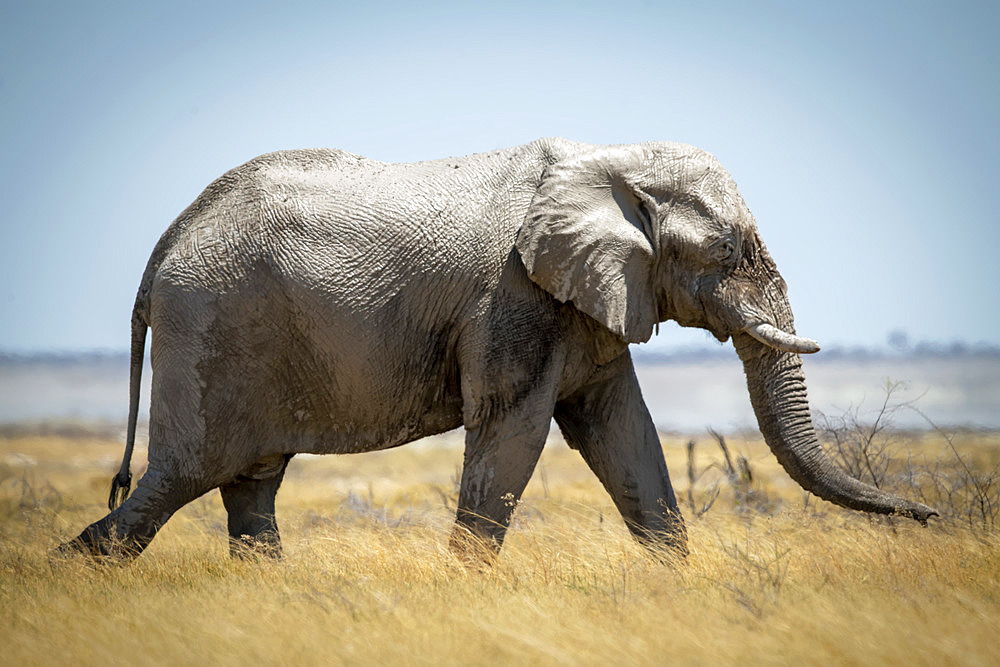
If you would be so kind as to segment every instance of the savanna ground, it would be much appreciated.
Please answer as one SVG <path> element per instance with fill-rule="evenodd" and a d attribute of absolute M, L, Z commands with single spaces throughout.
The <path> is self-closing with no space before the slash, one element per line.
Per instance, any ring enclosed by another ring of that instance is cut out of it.
<path fill-rule="evenodd" d="M 447 549 L 462 454 L 460 433 L 377 454 L 294 458 L 277 500 L 286 557 L 278 562 L 247 563 L 228 558 L 224 510 L 215 491 L 177 513 L 145 553 L 131 567 L 96 566 L 81 558 L 51 558 L 49 550 L 104 514 L 109 481 L 123 450 L 119 440 L 81 430 L 46 435 L 9 431 L 0 440 L 0 660 L 4 664 L 493 664 L 999 664 L 1000 660 L 1000 528 L 998 494 L 999 434 L 966 432 L 947 439 L 939 432 L 904 435 L 835 420 L 827 423 L 829 447 L 849 468 L 938 507 L 944 515 L 926 528 L 904 519 L 871 518 L 810 498 L 787 477 L 759 439 L 730 437 L 727 458 L 715 437 L 701 433 L 689 459 L 688 437 L 663 435 L 664 450 L 688 525 L 691 552 L 684 563 L 653 558 L 631 539 L 611 501 L 581 460 L 555 433 L 518 508 L 498 563 L 485 571 L 466 569 Z M 141 449 L 132 464 L 137 474 L 145 463 Z"/>

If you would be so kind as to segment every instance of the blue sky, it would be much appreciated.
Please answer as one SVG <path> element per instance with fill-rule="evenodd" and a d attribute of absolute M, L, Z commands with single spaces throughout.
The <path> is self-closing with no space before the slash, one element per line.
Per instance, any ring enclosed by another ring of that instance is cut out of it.
<path fill-rule="evenodd" d="M 998 5 L 959 3 L 602 3 L 306 3 L 35 3 L 4 3 L 0 17 L 0 351 L 125 349 L 135 288 L 154 242 L 175 216 L 216 176 L 258 154 L 286 148 L 332 146 L 388 161 L 409 161 L 484 151 L 555 135 L 598 144 L 675 139 L 711 150 L 733 174 L 788 284 L 799 331 L 828 345 L 881 345 L 890 331 L 904 329 L 912 340 L 1000 343 L 1000 294 L 995 277 L 1000 236 L 995 191 L 1000 183 L 1000 48 L 994 33 L 1000 20 Z M 706 334 L 665 326 L 654 346 L 713 344 Z"/>

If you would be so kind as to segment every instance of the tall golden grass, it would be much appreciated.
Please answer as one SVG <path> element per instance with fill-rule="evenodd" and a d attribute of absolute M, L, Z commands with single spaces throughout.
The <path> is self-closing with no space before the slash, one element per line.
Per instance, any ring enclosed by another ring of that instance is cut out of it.
<path fill-rule="evenodd" d="M 459 436 L 452 434 L 394 451 L 338 457 L 295 458 L 277 500 L 285 557 L 279 562 L 246 563 L 228 558 L 223 508 L 215 492 L 180 510 L 141 557 L 129 567 L 99 566 L 81 558 L 51 558 L 48 551 L 102 515 L 108 482 L 122 449 L 119 443 L 100 439 L 19 436 L 0 439 L 0 661 L 4 664 L 552 664 L 1000 664 L 1000 546 L 996 530 L 958 519 L 935 520 L 927 529 L 907 520 L 877 520 L 809 498 L 787 478 L 759 440 L 733 439 L 729 448 L 746 457 L 753 475 L 741 492 L 723 476 L 721 451 L 705 436 L 694 450 L 695 485 L 688 494 L 686 438 L 664 437 L 665 451 L 688 522 L 691 553 L 682 564 L 655 559 L 633 542 L 605 492 L 577 455 L 554 437 L 522 500 L 498 563 L 486 571 L 467 570 L 447 549 L 462 454 Z M 998 436 L 970 434 L 953 440 L 972 465 L 991 467 L 1000 455 Z M 911 445 L 916 456 L 945 455 L 942 442 L 926 436 Z M 687 498 L 708 511 L 695 518 Z"/>

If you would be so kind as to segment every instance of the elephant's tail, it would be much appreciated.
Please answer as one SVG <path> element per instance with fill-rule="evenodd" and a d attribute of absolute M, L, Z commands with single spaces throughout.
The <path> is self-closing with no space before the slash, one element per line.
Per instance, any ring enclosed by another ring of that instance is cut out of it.
<path fill-rule="evenodd" d="M 134 447 L 139 406 L 141 377 L 144 359 L 145 344 L 148 324 L 145 314 L 148 310 L 148 305 L 143 297 L 145 290 L 141 289 L 132 313 L 131 328 L 130 373 L 129 388 L 129 411 L 127 428 L 126 445 L 121 468 L 112 481 L 108 504 L 109 509 L 113 510 L 125 500 L 129 494 L 131 485 L 130 463 Z"/>

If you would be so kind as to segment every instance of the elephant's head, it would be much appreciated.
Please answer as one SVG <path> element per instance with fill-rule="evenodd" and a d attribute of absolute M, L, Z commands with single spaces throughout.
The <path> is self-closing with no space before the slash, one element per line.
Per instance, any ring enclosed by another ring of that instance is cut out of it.
<path fill-rule="evenodd" d="M 796 336 L 785 284 L 759 236 L 753 217 L 727 171 L 709 154 L 691 146 L 669 143 L 654 143 L 635 146 L 607 147 L 557 162 L 546 168 L 517 239 L 517 248 L 533 281 L 563 302 L 569 302 L 628 342 L 645 342 L 658 322 L 673 319 L 683 326 L 706 328 L 722 342 L 732 337 L 746 373 L 751 400 L 764 438 L 789 475 L 806 489 L 827 500 L 857 510 L 910 516 L 922 522 L 935 513 L 933 509 L 858 482 L 833 465 L 820 447 L 812 425 L 799 354 L 819 351 L 817 342 Z"/>

